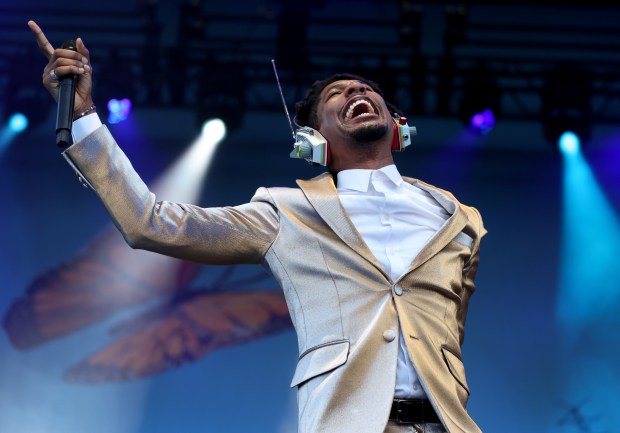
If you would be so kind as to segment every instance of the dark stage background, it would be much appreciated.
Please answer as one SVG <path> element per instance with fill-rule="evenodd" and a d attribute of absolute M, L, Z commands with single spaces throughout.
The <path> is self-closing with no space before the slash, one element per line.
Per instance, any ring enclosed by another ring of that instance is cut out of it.
<path fill-rule="evenodd" d="M 116 267 L 130 248 L 104 249 L 97 240 L 121 244 L 94 192 L 83 189 L 54 144 L 54 104 L 39 84 L 44 62 L 25 23 L 35 18 L 55 45 L 80 35 L 91 50 L 98 110 L 105 122 L 107 98 L 131 97 L 134 108 L 127 121 L 109 126 L 145 181 L 152 184 L 199 135 L 201 121 L 218 114 L 230 129 L 215 153 L 196 203 L 202 206 L 234 205 L 248 201 L 258 186 L 294 186 L 294 179 L 315 176 L 322 171 L 290 158 L 291 140 L 269 61 L 278 60 L 289 110 L 314 79 L 345 70 L 376 78 L 419 129 L 413 146 L 395 158 L 401 172 L 451 191 L 463 202 L 481 210 L 489 235 L 483 240 L 476 292 L 471 303 L 463 350 L 471 392 L 469 411 L 485 432 L 609 433 L 620 424 L 620 374 L 618 252 L 620 237 L 620 103 L 620 9 L 596 5 L 556 7 L 542 2 L 419 3 L 391 1 L 251 1 L 159 2 L 110 0 L 104 3 L 65 2 L 54 9 L 48 2 L 3 0 L 0 6 L 0 123 L 3 129 L 0 150 L 0 310 L 6 327 L 0 335 L 0 432 L 127 433 L 187 432 L 295 432 L 296 425 L 295 393 L 289 387 L 297 357 L 296 337 L 283 323 L 251 341 L 214 349 L 187 362 L 157 352 L 169 342 L 165 329 L 174 294 L 279 290 L 259 267 L 200 267 L 173 292 L 161 281 L 161 296 L 147 295 L 128 305 L 114 297 L 146 288 L 140 278 L 120 278 Z M 495 111 L 496 125 L 486 136 L 468 130 L 462 120 L 482 101 Z M 580 154 L 564 156 L 549 142 L 554 126 L 579 132 L 585 139 Z M 159 332 L 144 332 L 128 326 L 120 336 L 107 331 L 148 311 Z M 17 109 L 29 115 L 30 128 L 11 138 L 6 125 Z M 118 371 L 150 361 L 166 371 L 141 377 L 125 377 Z M 88 267 L 77 257 L 93 259 L 101 250 L 112 257 Z M 120 349 L 113 344 L 128 334 L 136 340 Z M 102 349 L 106 353 L 96 362 L 82 361 Z M 134 260 L 153 260 L 146 253 L 135 253 Z M 163 199 L 178 200 L 173 191 Z M 178 185 L 197 181 L 189 176 Z"/>

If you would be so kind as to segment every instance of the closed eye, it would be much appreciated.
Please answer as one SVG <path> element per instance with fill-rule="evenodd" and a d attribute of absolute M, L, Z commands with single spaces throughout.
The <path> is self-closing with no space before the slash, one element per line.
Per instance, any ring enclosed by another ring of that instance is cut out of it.
<path fill-rule="evenodd" d="M 330 93 L 327 98 L 328 99 L 332 98 L 334 96 L 338 95 L 342 93 L 341 91 L 334 91 Z"/>

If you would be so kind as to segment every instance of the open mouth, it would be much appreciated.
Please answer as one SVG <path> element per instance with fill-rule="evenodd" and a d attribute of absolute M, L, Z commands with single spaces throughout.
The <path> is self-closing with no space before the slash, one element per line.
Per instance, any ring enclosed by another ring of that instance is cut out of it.
<path fill-rule="evenodd" d="M 367 99 L 361 97 L 353 99 L 344 109 L 345 110 L 344 119 L 349 120 L 377 115 L 377 111 L 372 103 Z"/>

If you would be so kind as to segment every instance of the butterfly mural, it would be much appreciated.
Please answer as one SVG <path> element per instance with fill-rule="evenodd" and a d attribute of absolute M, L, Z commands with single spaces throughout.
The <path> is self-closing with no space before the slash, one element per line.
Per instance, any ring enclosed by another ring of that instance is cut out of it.
<path fill-rule="evenodd" d="M 217 349 L 251 341 L 292 328 L 285 300 L 280 290 L 247 290 L 269 276 L 265 273 L 235 278 L 238 273 L 236 267 L 224 267 L 218 277 L 204 288 L 190 288 L 191 283 L 203 269 L 202 265 L 129 248 L 115 229 L 111 227 L 71 260 L 39 275 L 31 283 L 23 296 L 13 302 L 5 316 L 3 326 L 12 343 L 18 349 L 31 349 L 52 340 L 69 335 L 121 313 L 143 307 L 141 311 L 113 326 L 109 331 L 116 340 L 69 369 L 64 376 L 69 382 L 94 383 L 131 380 L 148 377 L 199 359 Z"/>

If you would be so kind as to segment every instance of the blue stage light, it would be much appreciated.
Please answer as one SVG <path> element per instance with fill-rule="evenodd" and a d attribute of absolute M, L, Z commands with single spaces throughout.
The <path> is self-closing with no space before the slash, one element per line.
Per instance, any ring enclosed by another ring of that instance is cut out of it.
<path fill-rule="evenodd" d="M 28 126 L 28 118 L 24 114 L 20 113 L 15 113 L 9 118 L 8 126 L 12 132 L 17 133 L 24 131 Z"/>
<path fill-rule="evenodd" d="M 491 109 L 486 109 L 481 112 L 476 113 L 471 117 L 470 122 L 470 126 L 473 131 L 484 135 L 488 134 L 494 127 L 496 122 L 494 114 Z"/>
<path fill-rule="evenodd" d="M 120 100 L 114 99 L 109 100 L 107 106 L 109 114 L 108 118 L 108 122 L 114 124 L 119 123 L 127 119 L 131 111 L 132 104 L 130 100 L 126 98 Z"/>
<path fill-rule="evenodd" d="M 561 152 L 568 155 L 573 155 L 579 153 L 581 144 L 580 139 L 578 135 L 571 131 L 565 131 L 560 137 L 558 141 L 558 146 Z"/>
<path fill-rule="evenodd" d="M 563 245 L 560 279 L 560 291 L 558 299 L 558 318 L 572 336 L 579 335 L 579 331 L 606 316 L 611 318 L 620 309 L 620 292 L 617 281 L 617 252 L 620 239 L 620 219 L 598 182 L 594 173 L 581 152 L 576 151 L 572 153 L 563 153 L 564 169 L 564 202 Z M 572 145 L 577 142 L 572 138 Z"/>
<path fill-rule="evenodd" d="M 597 177 L 598 171 L 602 168 L 594 157 L 590 162 L 579 149 L 579 139 L 584 140 L 583 130 L 573 128 L 578 134 L 566 134 L 562 143 L 568 148 L 561 153 L 563 165 L 563 214 L 558 288 L 556 300 L 556 318 L 559 326 L 552 332 L 560 338 L 554 355 L 558 361 L 560 382 L 559 395 L 573 395 L 582 394 L 594 397 L 587 403 L 609 413 L 615 413 L 620 379 L 617 374 L 618 354 L 617 345 L 609 343 L 617 340 L 617 331 L 620 327 L 620 287 L 618 283 L 618 246 L 620 242 L 620 219 L 612 201 L 607 197 L 604 186 Z M 609 192 L 616 192 L 613 184 Z M 556 139 L 554 145 L 561 143 Z M 578 409 L 583 406 L 579 402 Z"/>

